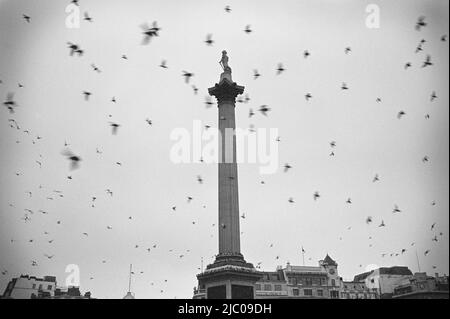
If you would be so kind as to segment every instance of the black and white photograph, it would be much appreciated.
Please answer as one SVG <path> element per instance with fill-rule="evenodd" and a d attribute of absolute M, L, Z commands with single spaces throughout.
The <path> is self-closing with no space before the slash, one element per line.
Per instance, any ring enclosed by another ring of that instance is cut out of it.
<path fill-rule="evenodd" d="M 449 299 L 449 0 L 130 0 L 0 0 L 0 299 L 177 299 L 173 313 L 201 318 L 250 314 L 264 317 L 277 309 L 275 299 L 424 299 Z M 232 300 L 220 307 L 207 306 L 210 299 Z M 283 303 L 295 305 L 306 301 L 292 300 Z"/>

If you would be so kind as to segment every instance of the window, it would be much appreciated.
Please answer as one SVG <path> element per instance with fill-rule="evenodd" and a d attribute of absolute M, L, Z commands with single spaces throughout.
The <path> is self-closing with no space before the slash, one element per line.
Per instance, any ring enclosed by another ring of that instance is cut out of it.
<path fill-rule="evenodd" d="M 277 274 L 274 274 L 270 276 L 270 280 L 275 281 L 279 280 L 278 276 L 279 277 Z"/>
<path fill-rule="evenodd" d="M 330 291 L 330 297 L 333 299 L 338 299 L 339 297 L 339 292 L 337 291 Z M 352 299 L 354 299 L 353 297 Z"/>
<path fill-rule="evenodd" d="M 289 283 L 292 285 L 297 285 L 297 278 L 293 277 L 290 277 L 289 279 Z"/>
<path fill-rule="evenodd" d="M 272 286 L 269 284 L 265 284 L 264 286 L 264 290 L 267 291 L 271 291 L 272 290 Z"/>
<path fill-rule="evenodd" d="M 307 296 L 312 296 L 313 294 L 312 293 L 312 289 L 304 289 L 304 295 Z"/>
<path fill-rule="evenodd" d="M 293 289 L 293 295 L 295 296 L 299 296 L 299 289 Z"/>
<path fill-rule="evenodd" d="M 281 291 L 282 290 L 282 286 L 279 284 L 277 284 L 274 286 L 274 290 L 277 291 Z"/>
<path fill-rule="evenodd" d="M 319 289 L 318 291 L 317 289 L 317 295 L 321 297 L 323 297 L 323 290 Z"/>
<path fill-rule="evenodd" d="M 255 287 L 256 290 L 260 291 L 261 289 L 261 284 L 256 284 Z"/>
<path fill-rule="evenodd" d="M 33 284 L 32 287 L 32 289 L 36 289 L 36 284 Z"/>
<path fill-rule="evenodd" d="M 40 284 L 38 290 L 40 290 L 41 292 L 42 288 L 42 284 Z"/>
<path fill-rule="evenodd" d="M 336 282 L 335 284 L 335 279 L 332 279 L 331 281 L 331 285 L 334 286 L 335 286 Z"/>
<path fill-rule="evenodd" d="M 312 278 L 305 278 L 305 285 L 308 286 L 312 286 Z"/>
<path fill-rule="evenodd" d="M 52 285 L 48 285 L 47 290 L 52 290 Z"/>

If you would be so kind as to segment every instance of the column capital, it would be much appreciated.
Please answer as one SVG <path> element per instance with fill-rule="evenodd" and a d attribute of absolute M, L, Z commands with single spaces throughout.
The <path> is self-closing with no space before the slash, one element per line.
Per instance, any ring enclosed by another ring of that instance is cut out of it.
<path fill-rule="evenodd" d="M 223 102 L 230 102 L 235 103 L 236 97 L 244 92 L 244 86 L 239 86 L 234 82 L 230 81 L 227 77 L 223 77 L 220 82 L 215 84 L 215 86 L 208 89 L 208 91 L 211 96 L 215 96 L 219 104 Z"/>

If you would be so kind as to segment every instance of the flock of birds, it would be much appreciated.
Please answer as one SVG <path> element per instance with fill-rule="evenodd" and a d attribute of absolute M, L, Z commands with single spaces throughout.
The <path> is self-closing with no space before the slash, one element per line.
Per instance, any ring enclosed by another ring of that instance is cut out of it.
<path fill-rule="evenodd" d="M 8 92 L 3 105 L 9 113 L 8 124 L 11 128 L 31 135 L 30 131 L 22 128 L 14 117 L 16 109 L 19 105 L 15 98 L 14 92 Z M 155 20 L 151 25 L 145 23 L 140 25 L 142 36 L 142 45 L 149 45 L 153 39 L 160 36 L 161 28 Z M 65 141 L 61 155 L 66 158 L 69 163 L 69 172 L 81 168 L 82 157 L 68 148 L 70 144 Z M 82 57 L 86 51 L 78 44 L 67 41 L 68 54 L 71 58 Z M 25 208 L 22 220 L 26 223 L 31 222 L 36 214 L 47 215 L 48 211 L 40 209 L 33 209 Z M 47 194 L 46 199 L 52 201 L 64 198 L 65 194 L 59 190 L 53 190 Z M 404 247 L 400 251 L 382 252 L 381 257 L 394 257 L 406 253 L 409 248 Z M 430 230 L 433 234 L 431 241 L 437 243 L 444 234 L 441 232 L 436 233 L 436 222 L 430 226 Z M 419 32 L 428 25 L 425 17 L 419 17 L 414 28 Z M 108 123 L 112 135 L 117 135 L 121 126 L 119 123 L 111 121 Z M 421 67 L 425 68 L 432 67 L 434 63 L 430 54 L 426 54 Z M 190 84 L 195 73 L 188 71 L 182 71 L 182 76 L 186 84 Z M 264 116 L 269 116 L 271 109 L 268 105 L 261 105 L 257 110 Z M 426 49 L 426 40 L 422 38 L 415 51 L 417 55 Z M 287 70 L 283 63 L 278 63 L 275 69 L 275 75 L 281 75 Z M 329 156 L 333 157 L 338 144 L 335 140 L 329 143 L 330 151 Z M 212 46 L 215 42 L 212 34 L 207 34 L 204 43 L 208 46 Z M 318 190 L 312 194 L 312 201 L 322 201 L 322 193 Z M 81 95 L 85 101 L 89 102 L 93 92 L 83 91 Z M 247 103 L 251 100 L 247 93 L 244 97 L 240 96 L 237 100 L 238 103 Z M 282 171 L 287 174 L 295 167 L 291 164 L 285 163 Z M 372 179 L 372 183 L 382 183 L 382 177 L 377 172 Z M 304 96 L 307 103 L 315 98 L 312 92 L 306 92 Z M 156 243 L 147 247 L 142 247 L 149 253 L 158 248 L 158 244 Z M 90 206 L 94 209 L 99 195 L 90 197 Z M 205 97 L 205 106 L 208 108 L 215 104 L 210 97 Z M 257 80 L 263 75 L 255 68 L 253 72 L 253 80 Z M 392 214 L 399 214 L 403 212 L 395 203 L 392 209 Z M 365 221 L 369 226 L 375 222 L 375 217 L 368 215 Z M 184 258 L 191 250 L 176 252 L 179 259 Z M 397 118 L 401 120 L 408 114 L 403 110 L 398 110 Z M 32 267 L 37 267 L 42 262 L 38 259 L 34 259 L 29 262 Z M 246 25 L 243 31 L 249 36 L 253 31 L 251 25 Z M 343 82 L 340 87 L 342 91 L 352 90 L 347 83 Z M 84 16 L 85 21 L 92 23 L 94 19 L 85 11 Z M 430 95 L 430 101 L 434 102 L 439 97 L 434 90 Z M 24 13 L 22 17 L 26 23 L 32 23 L 32 18 Z M 167 60 L 162 60 L 158 67 L 164 69 L 168 68 Z M 102 71 L 96 64 L 92 63 L 91 67 L 94 72 L 101 73 Z M 349 56 L 352 52 L 352 47 L 345 47 L 342 52 Z M 403 69 L 408 70 L 413 67 L 412 62 L 406 61 Z M 47 253 L 42 256 L 47 260 L 52 260 L 56 255 Z M 105 189 L 105 195 L 111 197 L 115 196 L 113 190 Z M 311 55 L 310 50 L 304 50 L 303 59 L 308 59 Z M 378 227 L 388 227 L 384 220 L 378 220 Z M 430 159 L 428 155 L 424 155 L 422 159 L 423 164 L 429 163 Z M 352 205 L 353 199 L 349 197 L 342 200 L 348 205 Z M 200 184 L 204 183 L 203 177 L 199 174 L 195 180 Z M 195 198 L 189 194 L 186 198 L 186 203 L 191 203 Z M 251 118 L 256 115 L 254 110 L 250 107 L 248 117 Z M 40 158 L 36 160 L 36 164 L 41 168 L 43 161 L 41 154 Z M 33 144 L 41 140 L 41 136 L 37 135 L 32 140 Z M 296 200 L 292 197 L 288 197 L 288 204 L 294 204 Z M 153 121 L 148 118 L 144 120 L 149 126 L 153 126 Z M 227 5 L 224 10 L 228 15 L 233 10 Z M 177 212 L 177 205 L 171 205 L 170 211 Z M 2 269 L 0 274 L 5 275 L 9 274 L 8 269 Z M 425 256 L 430 253 L 431 247 L 421 253 Z M 193 93 L 198 94 L 198 88 L 192 84 Z M 226 227 L 226 225 L 218 225 L 212 224 L 213 230 L 219 227 Z M 439 39 L 443 42 L 447 41 L 448 36 L 444 35 Z M 256 268 L 261 270 L 262 262 L 256 262 Z M 80 235 L 84 237 L 89 237 L 89 233 L 83 231 Z M 33 197 L 33 191 L 27 191 L 26 195 Z M 108 231 L 114 228 L 110 225 L 104 225 Z M 55 239 L 46 239 L 49 245 L 53 243 Z M 144 270 L 131 273 L 135 275 L 144 273 Z M 128 60 L 127 55 L 123 54 L 120 59 Z M 110 102 L 117 103 L 116 97 L 112 97 Z M 72 0 L 72 4 L 79 5 L 78 0 Z M 378 97 L 375 102 L 382 103 L 382 98 Z M 139 244 L 134 244 L 135 249 L 142 248 Z M 28 239 L 28 243 L 33 243 L 36 239 Z M 274 260 L 279 260 L 281 255 L 277 254 Z M 63 220 L 57 220 L 56 224 L 61 225 Z M 429 119 L 431 114 L 425 114 L 425 119 Z M 240 217 L 244 220 L 247 216 L 243 213 Z M 96 153 L 100 155 L 102 151 L 97 148 Z M 68 175 L 66 179 L 71 180 L 73 175 Z M 273 248 L 275 243 L 270 243 L 268 247 Z M 23 85 L 19 83 L 17 87 L 24 89 Z M 115 165 L 122 166 L 121 162 L 117 161 Z M 49 232 L 44 230 L 44 235 L 49 236 Z M 161 286 L 160 293 L 164 293 L 164 288 Z M 433 201 L 430 205 L 435 206 L 437 202 Z M 11 239 L 11 243 L 15 243 L 17 239 Z M 280 142 L 281 138 L 277 136 L 277 142 Z M 16 173 L 17 177 L 21 175 L 20 171 Z M 128 216 L 129 220 L 133 220 L 133 216 Z M 249 129 L 255 130 L 252 124 Z M 265 185 L 265 180 L 259 182 Z M 10 207 L 16 207 L 11 202 Z M 191 221 L 194 226 L 196 221 Z M 155 281 L 150 284 L 155 286 Z M 205 126 L 206 130 L 211 126 Z M 42 184 L 38 188 L 43 189 Z M 171 248 L 170 253 L 175 252 Z M 169 282 L 165 278 L 164 283 Z M 415 242 L 409 245 L 414 246 Z M 0 84 L 4 83 L 0 79 Z M 106 263 L 106 259 L 101 262 Z M 90 279 L 94 279 L 93 274 Z M 347 230 L 352 229 L 348 226 Z"/>

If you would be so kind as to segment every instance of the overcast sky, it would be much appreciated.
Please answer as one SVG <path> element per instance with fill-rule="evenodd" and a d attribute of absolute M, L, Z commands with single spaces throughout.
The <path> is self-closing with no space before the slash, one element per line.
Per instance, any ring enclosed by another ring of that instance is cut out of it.
<path fill-rule="evenodd" d="M 0 276 L 0 294 L 10 279 L 21 274 L 57 276 L 60 285 L 64 285 L 66 265 L 77 264 L 81 271 L 81 292 L 90 291 L 96 298 L 121 298 L 127 292 L 129 263 L 134 264 L 133 289 L 137 298 L 191 298 L 203 256 L 205 267 L 218 251 L 217 234 L 217 164 L 175 164 L 170 160 L 171 132 L 178 127 L 192 131 L 193 120 L 201 120 L 203 125 L 217 126 L 217 107 L 205 108 L 207 89 L 219 81 L 221 50 L 227 49 L 234 79 L 252 99 L 236 106 L 237 127 L 277 128 L 279 133 L 279 169 L 275 174 L 261 175 L 258 164 L 239 165 L 239 195 L 241 219 L 241 250 L 247 260 L 269 271 L 287 263 L 302 265 L 301 246 L 306 250 L 306 265 L 314 265 L 328 253 L 339 263 L 338 273 L 347 280 L 371 266 L 404 265 L 417 272 L 416 251 L 423 271 L 449 274 L 449 186 L 449 145 L 448 42 L 441 41 L 441 36 L 448 34 L 448 1 L 349 1 L 256 1 L 159 1 L 80 0 L 80 10 L 87 11 L 94 21 L 82 21 L 79 29 L 66 28 L 66 0 L 1 0 L 0 7 L 0 96 L 3 102 L 10 91 L 18 105 L 13 115 L 2 105 L 0 117 L 0 270 L 9 272 Z M 148 45 L 142 45 L 141 23 L 157 21 L 161 31 Z M 366 27 L 366 6 L 372 3 L 380 8 L 380 28 L 372 29 Z M 61 153 L 65 144 L 82 159 L 79 170 L 69 171 L 69 162 Z M 84 56 L 70 56 L 67 42 L 77 43 L 84 51 Z M 427 24 L 420 32 L 414 29 L 418 16 L 425 16 Z M 189 85 L 183 81 L 182 70 L 194 73 Z M 121 124 L 117 135 L 112 135 L 109 121 Z M 256 110 L 263 104 L 270 108 L 267 118 Z M 426 55 L 431 54 L 433 65 L 422 69 Z M 422 52 L 414 53 L 421 39 L 426 39 Z M 209 47 L 204 42 L 209 32 L 215 42 Z M 286 71 L 277 76 L 277 63 L 283 63 Z M 23 221 L 27 208 L 33 211 L 28 222 Z M 93 92 L 88 102 L 84 100 L 83 90 Z M 293 167 L 286 173 L 282 172 L 285 162 Z M 167 70 L 159 67 L 162 59 L 167 60 Z M 254 80 L 253 69 L 257 69 L 262 76 Z M 243 31 L 249 23 L 253 32 L 248 34 Z M 32 17 L 28 24 L 22 17 L 22 13 Z M 321 196 L 316 202 L 312 196 L 317 190 Z M 10 127 L 13 118 L 21 128 Z M 308 91 L 313 97 L 307 102 L 304 97 Z M 249 119 L 249 108 L 258 113 Z M 197 174 L 202 176 L 204 184 L 197 183 Z M 400 120 L 396 115 L 402 110 L 406 113 Z M 429 101 L 434 90 L 439 98 Z M 305 50 L 311 52 L 309 58 L 302 57 Z M 340 90 L 345 81 L 350 90 Z M 191 83 L 200 90 L 195 96 Z M 392 213 L 396 204 L 402 212 Z M 92 62 L 102 71 L 94 72 Z M 403 69 L 408 61 L 413 67 Z M 377 227 L 383 220 L 387 227 Z M 372 182 L 377 173 L 380 181 Z M 231 12 L 223 10 L 229 4 Z"/>

